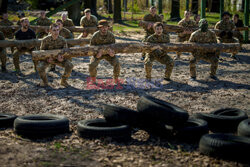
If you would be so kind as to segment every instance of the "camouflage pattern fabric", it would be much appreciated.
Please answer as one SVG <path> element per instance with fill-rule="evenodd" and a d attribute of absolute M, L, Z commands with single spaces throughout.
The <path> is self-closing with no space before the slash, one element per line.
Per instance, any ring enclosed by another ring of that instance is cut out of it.
<path fill-rule="evenodd" d="M 70 19 L 65 19 L 67 20 L 63 21 L 63 26 L 66 27 L 70 27 L 74 26 L 74 24 L 72 20 Z"/>
<path fill-rule="evenodd" d="M 151 74 L 153 62 L 154 61 L 156 60 L 162 64 L 165 64 L 166 66 L 165 73 L 165 77 L 163 78 L 169 79 L 171 79 L 170 78 L 174 64 L 174 63 L 171 57 L 167 55 L 167 53 L 166 52 L 162 50 L 157 49 L 153 51 L 146 55 L 145 62 L 144 60 L 144 65 L 146 73 L 146 78 L 149 80 L 151 80 Z M 155 43 L 168 43 L 170 42 L 170 38 L 168 34 L 163 34 L 159 36 L 155 34 L 153 34 L 147 38 L 146 42 Z"/>
<path fill-rule="evenodd" d="M 92 56 L 90 61 L 89 68 L 89 72 L 91 77 L 96 77 L 97 75 L 97 69 L 96 69 L 101 60 L 104 59 L 110 63 L 113 67 L 113 78 L 117 80 L 120 74 L 120 64 L 118 59 L 116 56 L 112 57 L 109 55 L 103 55 L 99 58 L 96 58 L 94 54 L 93 58 Z M 115 43 L 115 38 L 113 34 L 109 31 L 108 32 L 106 35 L 103 35 L 99 32 L 101 31 L 98 31 L 94 33 L 90 41 L 90 45 L 102 45 Z"/>
<path fill-rule="evenodd" d="M 66 39 L 70 39 L 74 38 L 73 34 L 66 28 L 62 27 L 62 29 L 60 31 L 59 35 L 65 38 Z"/>
<path fill-rule="evenodd" d="M 13 63 L 15 67 L 15 70 L 20 71 L 20 62 L 19 57 L 24 54 L 27 53 L 31 54 L 31 52 L 35 49 L 33 48 L 19 48 L 15 49 L 15 50 L 13 54 Z M 35 68 L 36 70 L 37 62 L 33 61 L 34 63 Z"/>
<path fill-rule="evenodd" d="M 203 60 L 211 64 L 210 76 L 215 76 L 218 67 L 218 63 L 220 52 L 209 52 L 198 50 L 197 50 L 193 52 L 190 60 L 190 73 L 191 77 L 196 77 L 196 63 L 201 60 Z M 217 41 L 215 33 L 209 30 L 206 32 L 201 32 L 201 30 L 196 30 L 198 31 L 193 32 L 190 37 L 189 42 L 202 43 L 217 43 Z"/>
<path fill-rule="evenodd" d="M 192 20 L 187 21 L 184 19 L 182 19 L 182 20 L 178 22 L 178 25 L 184 28 L 190 28 L 197 27 L 196 23 Z M 177 42 L 181 42 L 188 41 L 190 37 L 190 34 L 184 34 L 178 33 L 178 35 Z"/>
<path fill-rule="evenodd" d="M 98 25 L 98 21 L 96 17 L 92 15 L 91 14 L 90 19 L 89 21 L 86 16 L 83 16 L 80 21 L 80 25 L 83 27 L 96 27 Z"/>
<path fill-rule="evenodd" d="M 53 39 L 51 35 L 47 35 L 49 36 L 44 37 L 41 43 L 40 49 L 42 50 L 46 50 L 59 49 L 67 48 L 67 44 L 64 38 L 60 36 L 55 40 Z M 73 67 L 73 65 L 70 61 L 69 59 L 66 59 L 62 62 L 60 62 L 56 60 L 53 61 L 55 62 L 54 64 L 59 66 L 65 68 L 64 73 L 62 76 L 62 81 L 66 81 L 70 75 L 72 71 Z M 39 61 L 37 68 L 37 70 L 41 78 L 46 85 L 48 82 L 46 74 L 46 70 L 49 65 L 51 64 L 46 61 Z"/>
<path fill-rule="evenodd" d="M 46 17 L 44 18 L 39 17 L 36 24 L 40 26 L 50 26 L 52 23 L 50 19 Z M 44 32 L 37 32 L 37 38 L 41 38 L 48 35 L 48 33 Z"/>
<path fill-rule="evenodd" d="M 5 37 L 11 39 L 13 39 L 14 35 L 14 31 L 10 28 L 11 29 L 6 29 L 3 31 L 2 31 Z M 10 26 L 14 25 L 11 21 L 7 20 L 2 20 L 0 23 L 1 26 Z"/>
<path fill-rule="evenodd" d="M 6 69 L 6 63 L 7 57 L 6 56 L 6 52 L 4 48 L 0 48 L 0 59 L 2 64 L 2 68 L 4 68 L 5 67 Z M 0 40 L 5 40 L 4 34 L 0 31 Z"/>

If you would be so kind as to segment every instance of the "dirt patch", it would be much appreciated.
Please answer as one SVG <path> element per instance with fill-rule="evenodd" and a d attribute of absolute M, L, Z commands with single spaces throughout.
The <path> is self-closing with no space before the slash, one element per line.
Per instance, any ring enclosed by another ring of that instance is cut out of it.
<path fill-rule="evenodd" d="M 103 118 L 100 113 L 102 104 L 111 103 L 131 108 L 136 110 L 137 101 L 141 95 L 148 94 L 175 104 L 188 111 L 190 115 L 199 112 L 207 112 L 224 107 L 232 107 L 239 108 L 245 111 L 249 110 L 250 106 L 250 45 L 243 45 L 244 50 L 237 54 L 241 61 L 236 61 L 230 58 L 230 54 L 221 54 L 222 61 L 219 63 L 218 74 L 219 81 L 214 81 L 206 78 L 209 76 L 210 64 L 203 62 L 197 63 L 197 81 L 193 82 L 189 81 L 189 53 L 183 53 L 180 60 L 176 61 L 172 76 L 172 82 L 164 83 L 160 83 L 164 75 L 165 67 L 158 62 L 154 62 L 152 76 L 160 82 L 152 88 L 145 88 L 141 82 L 145 77 L 145 72 L 143 63 L 140 59 L 140 54 L 117 54 L 121 63 L 121 79 L 123 83 L 120 87 L 116 86 L 112 89 L 102 89 L 101 85 L 95 89 L 89 89 L 87 80 L 89 76 L 88 69 L 89 57 L 73 59 L 74 69 L 69 80 L 72 87 L 65 89 L 59 85 L 61 75 L 64 69 L 57 67 L 57 72 L 48 72 L 49 80 L 53 88 L 45 89 L 37 86 L 40 81 L 38 74 L 34 73 L 33 66 L 30 55 L 21 56 L 21 68 L 25 76 L 20 77 L 11 72 L 14 67 L 12 63 L 12 56 L 8 55 L 8 61 L 7 65 L 8 73 L 0 73 L 0 111 L 4 113 L 10 113 L 18 115 L 38 114 L 45 113 L 66 115 L 70 120 L 70 125 L 71 133 L 42 140 L 32 140 L 24 139 L 14 133 L 12 129 L 0 129 L 0 162 L 1 166 L 242 166 L 245 164 L 223 160 L 219 160 L 203 155 L 199 153 L 197 144 L 189 144 L 177 141 L 164 139 L 149 134 L 143 130 L 135 129 L 133 133 L 133 140 L 127 143 L 120 143 L 113 141 L 109 138 L 93 140 L 89 140 L 78 137 L 76 131 L 76 125 L 78 121 L 85 119 L 98 118 Z M 98 67 L 98 80 L 104 82 L 112 78 L 113 68 L 106 61 L 102 61 Z M 116 42 L 122 42 L 139 41 L 143 38 L 142 34 L 135 32 L 132 34 L 119 34 Z M 171 42 L 175 39 L 175 35 L 171 35 Z M 175 53 L 170 53 L 171 58 L 175 56 Z"/>

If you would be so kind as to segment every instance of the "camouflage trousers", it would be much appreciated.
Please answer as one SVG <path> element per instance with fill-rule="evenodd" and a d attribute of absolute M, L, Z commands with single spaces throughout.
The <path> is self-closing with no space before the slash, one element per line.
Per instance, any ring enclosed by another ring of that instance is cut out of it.
<path fill-rule="evenodd" d="M 99 58 L 97 58 L 93 56 L 90 61 L 89 68 L 90 77 L 96 78 L 97 74 L 97 67 L 101 60 L 105 59 L 107 61 L 113 66 L 113 79 L 118 79 L 118 78 L 120 74 L 120 64 L 118 58 L 116 56 L 112 57 L 108 55 L 103 55 Z"/>
<path fill-rule="evenodd" d="M 62 62 L 56 62 L 55 64 L 61 67 L 65 68 L 64 73 L 62 76 L 62 80 L 63 79 L 67 80 L 70 76 L 73 68 L 73 64 L 67 59 Z M 37 70 L 41 79 L 42 79 L 45 84 L 49 83 L 48 82 L 47 76 L 46 74 L 46 70 L 51 64 L 45 61 L 39 61 L 37 68 Z"/>
<path fill-rule="evenodd" d="M 6 64 L 7 58 L 5 49 L 2 49 L 2 51 L 0 47 L 0 58 L 2 65 L 2 67 L 6 67 Z"/>
<path fill-rule="evenodd" d="M 19 70 L 20 72 L 20 62 L 19 57 L 25 53 L 30 53 L 30 55 L 33 50 L 33 49 L 22 48 L 18 48 L 14 51 L 13 56 L 13 63 L 15 67 L 15 70 Z M 37 63 L 37 61 L 33 61 L 34 65 L 35 70 L 36 69 L 38 61 Z"/>
<path fill-rule="evenodd" d="M 217 67 L 218 69 L 219 54 L 221 53 L 217 52 L 206 53 L 202 52 L 193 52 L 190 60 L 190 76 L 192 77 L 196 77 L 196 63 L 200 61 L 201 60 L 205 61 L 209 63 L 211 63 L 211 67 L 210 76 L 214 76 L 216 75 Z"/>
<path fill-rule="evenodd" d="M 153 35 L 148 32 L 146 32 L 146 36 L 145 34 L 143 41 L 142 39 L 142 42 L 145 42 L 147 38 L 151 35 Z M 146 56 L 146 52 L 142 52 L 142 55 L 140 56 L 145 57 Z"/>
<path fill-rule="evenodd" d="M 156 60 L 162 64 L 165 64 L 166 65 L 165 72 L 165 77 L 166 79 L 170 79 L 171 74 L 174 66 L 174 63 L 171 57 L 166 54 L 161 56 L 159 55 L 157 55 L 147 54 L 144 62 L 144 66 L 146 74 L 146 79 L 151 80 L 151 74 L 153 62 L 154 61 Z"/>

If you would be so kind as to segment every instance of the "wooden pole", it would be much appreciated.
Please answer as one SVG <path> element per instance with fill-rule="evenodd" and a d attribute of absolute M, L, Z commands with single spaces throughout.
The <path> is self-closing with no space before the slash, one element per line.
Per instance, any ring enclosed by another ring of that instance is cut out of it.
<path fill-rule="evenodd" d="M 249 26 L 249 0 L 245 0 L 244 16 L 244 18 L 245 26 Z M 244 31 L 244 41 L 247 42 L 248 42 L 248 30 L 246 31 Z"/>
<path fill-rule="evenodd" d="M 3 47 L 1 48 L 10 47 L 39 47 L 41 44 L 41 40 L 39 39 L 33 39 L 29 40 L 0 40 L 0 48 Z M 70 45 L 78 45 L 83 46 L 90 43 L 90 39 L 66 39 L 67 43 Z"/>
<path fill-rule="evenodd" d="M 205 17 L 206 9 L 206 0 L 201 0 L 201 18 L 205 18 L 206 16 Z"/>
<path fill-rule="evenodd" d="M 141 43 L 137 42 L 139 43 L 118 43 L 106 45 L 95 46 L 91 46 L 79 47 L 71 48 L 67 51 L 61 50 L 63 49 L 53 50 L 47 50 L 33 51 L 32 54 L 32 59 L 35 60 L 45 60 L 50 57 L 54 58 L 58 55 L 60 54 L 64 56 L 65 58 L 78 57 L 83 57 L 96 55 L 100 50 L 103 50 L 103 54 L 108 54 L 108 49 L 112 49 L 116 53 L 133 53 L 150 52 L 156 49 L 161 49 L 168 52 L 177 52 L 175 51 L 184 52 L 191 52 L 199 50 L 211 52 L 219 51 L 223 52 L 236 53 L 238 52 L 240 48 L 240 44 L 239 43 L 227 44 L 210 44 L 188 43 L 164 43 L 166 44 Z"/>

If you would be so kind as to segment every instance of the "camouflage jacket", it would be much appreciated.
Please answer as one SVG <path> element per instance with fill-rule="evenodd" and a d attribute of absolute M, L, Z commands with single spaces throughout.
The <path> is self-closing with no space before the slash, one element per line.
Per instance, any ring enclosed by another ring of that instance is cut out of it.
<path fill-rule="evenodd" d="M 237 27 L 235 25 L 231 20 L 228 22 L 222 20 L 218 22 L 217 22 L 215 26 L 215 29 L 226 31 L 231 31 L 235 29 Z"/>
<path fill-rule="evenodd" d="M 6 29 L 2 31 L 6 38 L 12 39 L 14 37 L 14 33 L 12 29 L 10 28 L 11 29 Z M 0 23 L 1 26 L 10 26 L 14 25 L 11 21 L 7 20 L 2 20 Z"/>
<path fill-rule="evenodd" d="M 159 35 L 154 34 L 148 37 L 145 42 L 156 43 L 168 43 L 170 42 L 170 38 L 169 34 L 164 34 L 163 32 L 163 34 L 159 36 Z M 166 52 L 162 50 L 158 49 L 155 50 L 150 53 L 150 55 L 156 56 L 160 55 L 159 56 L 165 55 L 163 54 L 166 54 Z"/>
<path fill-rule="evenodd" d="M 50 21 L 48 17 L 47 19 L 47 17 L 43 19 L 44 18 L 39 17 L 36 24 L 40 26 L 50 26 L 52 24 L 51 19 Z"/>
<path fill-rule="evenodd" d="M 66 27 L 70 27 L 74 26 L 74 24 L 72 20 L 70 19 L 65 19 L 67 20 L 63 21 L 63 26 Z"/>
<path fill-rule="evenodd" d="M 59 35 L 65 38 L 66 39 L 70 39 L 74 38 L 72 33 L 66 28 L 62 27 L 62 29 L 60 31 Z"/>
<path fill-rule="evenodd" d="M 100 31 L 98 31 L 94 33 L 90 41 L 90 45 L 99 45 L 110 44 L 115 43 L 115 37 L 109 30 L 106 35 L 101 35 Z"/>
<path fill-rule="evenodd" d="M 143 17 L 143 21 L 156 22 L 162 22 L 162 20 L 160 16 L 156 14 L 155 16 L 152 16 L 152 14 L 148 14 Z M 151 29 L 147 30 L 149 29 L 145 29 L 146 32 L 150 34 L 154 34 L 154 31 L 152 27 Z"/>
<path fill-rule="evenodd" d="M 183 19 L 179 21 L 178 24 L 180 26 L 184 28 L 190 28 L 197 27 L 197 23 L 196 25 L 195 21 L 191 20 L 187 21 L 184 19 Z M 178 33 L 178 36 L 182 38 L 189 38 L 190 36 L 190 34 L 184 34 Z"/>
<path fill-rule="evenodd" d="M 91 15 L 90 18 L 90 20 L 88 20 L 86 16 L 83 16 L 80 21 L 80 25 L 83 27 L 96 27 L 98 24 L 97 18 L 95 16 Z"/>
<path fill-rule="evenodd" d="M 59 37 L 55 40 L 53 39 L 51 35 L 47 35 L 49 36 L 44 37 L 41 42 L 40 50 L 46 50 L 59 49 L 66 48 L 68 47 L 66 42 L 64 38 L 61 36 L 57 36 Z"/>

